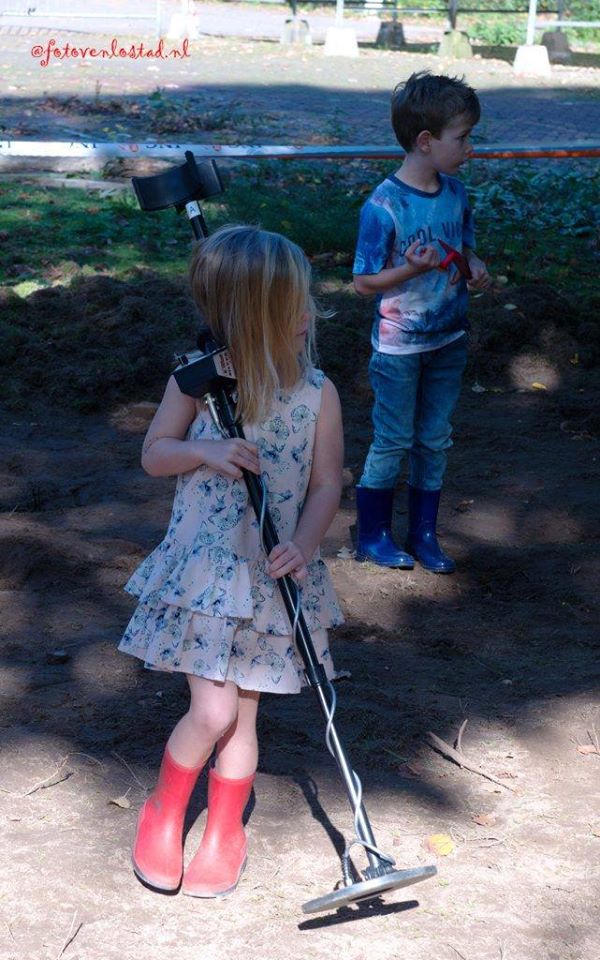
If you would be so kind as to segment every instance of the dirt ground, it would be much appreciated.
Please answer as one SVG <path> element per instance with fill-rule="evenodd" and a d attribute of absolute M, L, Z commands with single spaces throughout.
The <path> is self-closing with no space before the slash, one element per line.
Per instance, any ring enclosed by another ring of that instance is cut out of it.
<path fill-rule="evenodd" d="M 378 844 L 405 868 L 435 863 L 438 876 L 387 897 L 331 913 L 303 916 L 301 903 L 327 893 L 341 880 L 339 852 L 352 835 L 351 813 L 338 775 L 324 745 L 322 718 L 310 690 L 296 697 L 264 696 L 259 722 L 262 757 L 248 819 L 249 865 L 235 896 L 216 902 L 154 893 L 135 881 L 129 862 L 137 809 L 154 783 L 164 740 L 187 704 L 182 679 L 150 673 L 115 649 L 133 606 L 121 589 L 128 575 L 164 534 L 174 482 L 146 477 L 139 466 L 139 449 L 157 394 L 85 416 L 54 409 L 1 413 L 2 536 L 0 582 L 4 636 L 0 664 L 0 863 L 0 959 L 5 960 L 197 960 L 327 958 L 333 955 L 362 960 L 598 960 L 600 725 L 597 597 L 599 572 L 597 495 L 600 386 L 596 369 L 576 362 L 582 339 L 549 326 L 530 347 L 500 354 L 475 312 L 474 355 L 460 402 L 440 523 L 444 543 L 457 560 L 458 572 L 449 578 L 359 565 L 352 558 L 354 519 L 353 489 L 370 438 L 367 352 L 335 367 L 344 407 L 347 447 L 345 496 L 323 547 L 347 620 L 331 639 L 338 672 L 338 729 L 359 775 Z M 463 753 L 472 770 L 460 768 L 429 746 L 428 731 L 452 745 L 463 725 Z M 193 802 L 185 857 L 195 850 L 204 823 L 205 785 L 202 781 Z M 508 296 L 529 315 L 535 290 L 512 290 Z M 398 490 L 396 523 L 401 536 L 406 520 L 403 487 Z M 438 853 L 428 848 L 440 833 L 452 841 Z"/>

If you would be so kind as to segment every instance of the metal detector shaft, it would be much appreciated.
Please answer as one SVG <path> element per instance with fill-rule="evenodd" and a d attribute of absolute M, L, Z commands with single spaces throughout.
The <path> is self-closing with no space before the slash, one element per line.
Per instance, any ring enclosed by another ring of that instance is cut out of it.
<path fill-rule="evenodd" d="M 287 575 L 277 581 L 303 663 L 308 684 L 315 690 L 327 722 L 327 744 L 336 761 L 352 805 L 357 841 L 363 844 L 369 863 L 362 880 L 351 883 L 349 868 L 349 846 L 342 857 L 345 887 L 305 903 L 302 908 L 305 913 L 339 908 L 353 902 L 375 898 L 385 892 L 414 884 L 435 875 L 435 865 L 394 871 L 394 861 L 378 851 L 366 811 L 361 800 L 362 789 L 333 724 L 335 693 L 327 678 L 323 664 L 319 661 L 301 608 L 299 588 L 291 576 Z M 131 179 L 142 210 L 158 210 L 173 206 L 179 212 L 185 209 L 195 238 L 199 240 L 207 236 L 207 227 L 198 201 L 222 193 L 223 186 L 215 163 L 197 165 L 192 152 L 186 151 L 186 164 L 155 176 Z M 236 420 L 230 392 L 235 382 L 235 373 L 226 349 L 211 341 L 210 330 L 199 334 L 200 355 L 193 359 L 183 356 L 175 375 L 182 392 L 196 398 L 205 398 L 215 419 L 229 437 L 245 439 L 242 427 Z M 277 532 L 265 503 L 265 488 L 260 478 L 248 471 L 242 470 L 251 503 L 261 526 L 263 544 L 268 554 L 279 542 Z M 191 378 L 184 371 L 192 371 Z"/>
<path fill-rule="evenodd" d="M 315 690 L 325 717 L 329 720 L 330 707 L 324 687 L 328 682 L 323 666 L 317 657 L 309 630 L 301 609 L 298 616 L 298 588 L 291 575 L 285 575 L 277 581 L 291 625 L 297 621 L 295 638 L 304 664 L 308 683 Z M 376 843 L 367 814 L 358 794 L 349 760 L 332 722 L 330 722 L 329 729 L 330 742 L 337 764 L 346 786 L 353 810 L 357 811 L 356 820 L 357 832 L 359 839 L 376 848 Z M 268 554 L 279 542 L 276 530 L 268 509 L 263 510 L 263 488 L 261 480 L 249 471 L 242 469 L 243 475 L 252 505 L 257 517 L 263 516 L 263 541 Z M 223 425 L 232 437 L 245 439 L 242 427 L 236 420 L 230 398 L 225 390 L 217 390 L 213 396 Z M 366 846 L 366 854 L 370 864 L 370 874 L 375 877 L 383 866 L 383 861 Z"/>

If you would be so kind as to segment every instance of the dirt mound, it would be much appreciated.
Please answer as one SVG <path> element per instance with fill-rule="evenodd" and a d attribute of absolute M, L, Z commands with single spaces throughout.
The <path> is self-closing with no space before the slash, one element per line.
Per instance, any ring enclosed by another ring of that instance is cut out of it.
<path fill-rule="evenodd" d="M 600 357 L 600 325 L 597 318 L 600 305 L 600 296 L 597 302 L 582 304 L 570 300 L 549 284 L 532 282 L 490 293 L 471 300 L 471 314 L 475 336 L 474 350 L 482 369 L 492 373 L 503 374 L 518 356 L 532 355 L 552 366 L 561 369 L 578 363 L 587 368 L 597 364 Z"/>
<path fill-rule="evenodd" d="M 198 320 L 191 300 L 185 289 L 150 272 L 141 272 L 127 281 L 99 275 L 93 277 L 75 276 L 69 286 L 59 285 L 35 291 L 27 297 L 19 297 L 7 288 L 0 288 L 0 300 L 5 320 L 0 365 L 3 398 L 15 410 L 39 400 L 90 413 L 120 403 L 157 398 L 173 366 L 174 354 L 193 348 Z M 600 332 L 597 310 L 583 308 L 569 301 L 549 284 L 532 283 L 496 291 L 473 299 L 471 313 L 473 328 L 473 361 L 478 372 L 493 382 L 507 380 L 519 389 L 539 380 L 550 390 L 575 366 L 593 367 L 600 357 Z M 369 394 L 364 365 L 355 361 L 369 355 L 373 302 L 357 297 L 349 283 L 335 286 L 324 283 L 316 286 L 325 306 L 334 312 L 319 321 L 318 344 L 321 364 L 343 393 Z M 16 357 L 26 358 L 15 371 Z"/>
<path fill-rule="evenodd" d="M 180 286 L 141 271 L 136 278 L 127 282 L 103 276 L 75 278 L 70 286 L 57 286 L 39 290 L 24 299 L 3 291 L 5 334 L 0 366 L 5 368 L 2 390 L 10 406 L 18 408 L 39 400 L 90 412 L 120 401 L 145 398 L 149 389 L 167 380 L 175 351 L 190 348 L 193 344 L 194 315 L 192 303 Z M 13 365 L 17 356 L 25 358 L 16 377 Z"/>

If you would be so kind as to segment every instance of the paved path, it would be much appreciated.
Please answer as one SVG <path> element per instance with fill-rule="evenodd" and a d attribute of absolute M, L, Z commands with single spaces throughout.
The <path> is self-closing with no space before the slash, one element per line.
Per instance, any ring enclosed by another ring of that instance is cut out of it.
<path fill-rule="evenodd" d="M 589 66 L 555 66 L 551 80 L 525 80 L 514 75 L 510 62 L 481 57 L 463 61 L 441 61 L 436 55 L 419 53 L 414 44 L 399 52 L 363 47 L 357 59 L 324 56 L 322 46 L 307 48 L 270 42 L 250 42 L 246 34 L 252 24 L 279 31 L 286 9 L 224 3 L 197 3 L 202 29 L 236 33 L 228 37 L 205 36 L 190 45 L 190 57 L 185 61 L 78 60 L 54 61 L 45 69 L 31 55 L 32 46 L 51 35 L 61 42 L 107 45 L 112 35 L 126 37 L 122 30 L 82 38 L 61 20 L 51 28 L 1 27 L 0 32 L 0 109 L 6 137 L 37 139 L 71 139 L 75 133 L 84 138 L 133 140 L 152 134 L 145 109 L 112 118 L 89 109 L 67 111 L 48 107 L 47 97 L 100 98 L 100 103 L 113 96 L 134 103 L 160 87 L 166 97 L 185 98 L 185 111 L 199 117 L 197 125 L 177 134 L 162 131 L 152 139 L 226 143 L 290 143 L 391 144 L 393 140 L 389 125 L 389 94 L 393 85 L 414 70 L 423 69 L 466 76 L 480 93 L 484 114 L 477 134 L 483 143 L 541 144 L 595 141 L 600 138 L 600 69 Z M 205 111 L 228 113 L 231 123 L 202 127 Z M 321 28 L 327 18 L 312 13 L 309 18 L 315 32 L 317 18 Z M 129 40 L 143 35 L 137 21 L 130 30 Z M 116 7 L 117 0 L 103 0 L 102 9 Z M 91 11 L 96 0 L 89 0 L 85 8 Z"/>
<path fill-rule="evenodd" d="M 0 27 L 16 36 L 28 30 L 64 25 L 65 29 L 98 34 L 120 32 L 131 29 L 138 34 L 154 35 L 158 21 L 164 26 L 170 22 L 170 18 L 181 11 L 180 0 L 161 0 L 160 13 L 157 18 L 157 4 L 153 2 L 140 3 L 136 0 L 88 0 L 83 7 L 80 0 L 0 0 Z M 292 16 L 291 10 L 283 4 L 265 4 L 217 2 L 195 2 L 194 9 L 196 24 L 201 35 L 222 37 L 233 36 L 259 40 L 279 40 L 285 23 Z M 344 26 L 354 29 L 360 43 L 374 43 L 381 23 L 377 16 L 366 13 L 356 16 L 350 10 L 344 14 Z M 333 6 L 330 15 L 322 9 L 299 13 L 299 18 L 308 22 L 313 43 L 324 43 L 326 30 L 336 24 Z M 404 26 L 408 42 L 437 42 L 443 33 L 443 27 L 429 24 L 424 20 Z M 23 16 L 10 16 L 7 11 L 23 10 Z M 52 15 L 51 10 L 60 11 L 60 16 Z"/>

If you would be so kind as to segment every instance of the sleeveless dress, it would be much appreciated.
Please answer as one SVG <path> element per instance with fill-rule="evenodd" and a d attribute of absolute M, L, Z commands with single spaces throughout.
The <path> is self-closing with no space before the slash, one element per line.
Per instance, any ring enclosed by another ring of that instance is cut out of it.
<path fill-rule="evenodd" d="M 294 693 L 305 684 L 303 665 L 292 637 L 292 629 L 275 580 L 268 576 L 256 518 L 244 482 L 203 465 L 178 477 L 171 518 L 165 538 L 132 575 L 124 588 L 140 600 L 118 648 L 143 660 L 147 668 L 182 672 L 219 681 L 231 680 L 244 689 L 265 692 Z M 269 417 L 264 422 L 243 428 L 247 439 L 257 444 L 262 478 L 267 487 L 269 510 L 281 542 L 292 539 L 307 491 L 311 469 L 316 423 L 320 408 L 324 373 L 313 369 L 289 393 L 277 392 Z M 336 676 L 328 647 L 327 628 L 343 622 L 328 570 L 317 550 L 301 588 L 302 608 L 316 651 L 330 679 Z M 187 434 L 187 439 L 223 439 L 203 403 Z"/>

